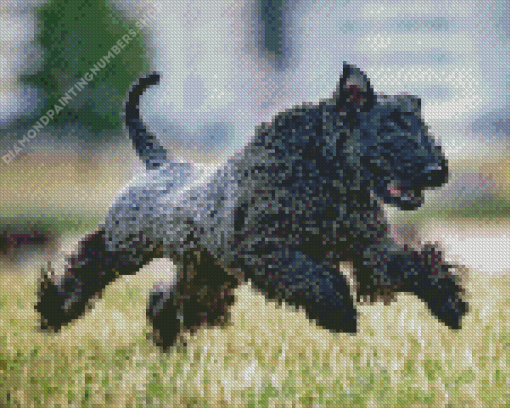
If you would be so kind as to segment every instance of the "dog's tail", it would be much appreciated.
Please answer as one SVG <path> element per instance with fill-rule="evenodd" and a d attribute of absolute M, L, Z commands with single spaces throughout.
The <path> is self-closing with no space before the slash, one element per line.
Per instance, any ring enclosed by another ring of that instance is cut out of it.
<path fill-rule="evenodd" d="M 159 83 L 160 75 L 155 72 L 141 79 L 131 88 L 126 106 L 126 126 L 128 127 L 130 136 L 137 153 L 144 162 L 148 170 L 154 169 L 158 168 L 167 162 L 167 151 L 155 136 L 147 132 L 146 128 L 140 117 L 139 105 L 140 97 L 148 87 Z"/>

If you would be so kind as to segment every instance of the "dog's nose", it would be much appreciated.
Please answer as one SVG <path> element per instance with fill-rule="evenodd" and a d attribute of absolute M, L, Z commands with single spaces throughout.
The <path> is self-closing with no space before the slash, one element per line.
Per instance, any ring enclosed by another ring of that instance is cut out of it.
<path fill-rule="evenodd" d="M 432 165 L 427 167 L 424 174 L 425 178 L 426 185 L 432 187 L 437 187 L 447 182 L 448 178 L 448 166 L 446 158 L 443 158 L 439 164 Z"/>

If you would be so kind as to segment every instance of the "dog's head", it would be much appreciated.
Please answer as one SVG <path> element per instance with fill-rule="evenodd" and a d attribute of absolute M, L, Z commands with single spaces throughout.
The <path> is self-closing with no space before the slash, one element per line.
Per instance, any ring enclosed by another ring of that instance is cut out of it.
<path fill-rule="evenodd" d="M 440 146 L 436 144 L 421 117 L 421 102 L 418 97 L 409 95 L 389 96 L 375 94 L 365 74 L 353 66 L 344 65 L 343 75 L 334 96 L 335 106 L 344 116 L 344 126 L 348 126 L 354 150 L 360 155 L 359 160 L 364 178 L 371 180 L 372 189 L 385 203 L 395 205 L 404 210 L 414 210 L 423 204 L 423 191 L 427 188 L 439 187 L 447 181 L 448 175 L 447 162 Z"/>

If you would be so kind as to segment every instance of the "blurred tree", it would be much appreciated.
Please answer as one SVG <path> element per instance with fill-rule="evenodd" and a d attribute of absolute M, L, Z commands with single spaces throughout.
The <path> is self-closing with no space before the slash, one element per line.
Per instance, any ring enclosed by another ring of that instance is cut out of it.
<path fill-rule="evenodd" d="M 96 134 L 103 130 L 113 130 L 121 128 L 121 118 L 119 114 L 123 111 L 123 104 L 129 87 L 136 78 L 147 69 L 146 56 L 142 35 L 132 22 L 128 22 L 110 4 L 108 0 L 51 0 L 36 11 L 40 26 L 36 39 L 43 48 L 43 62 L 41 70 L 33 74 L 24 75 L 20 78 L 23 83 L 43 87 L 45 99 L 41 106 L 41 115 L 56 105 L 63 106 L 58 101 L 74 85 L 104 56 L 108 55 L 114 45 L 133 29 L 136 35 L 118 54 L 111 52 L 114 56 L 105 64 L 82 91 L 76 90 L 76 97 L 71 92 L 72 99 L 53 121 L 55 125 L 70 123 L 80 125 Z"/>

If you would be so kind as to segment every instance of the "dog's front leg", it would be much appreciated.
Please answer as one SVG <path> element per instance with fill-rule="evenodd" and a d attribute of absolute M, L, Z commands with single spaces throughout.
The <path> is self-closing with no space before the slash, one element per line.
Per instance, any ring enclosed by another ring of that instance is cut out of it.
<path fill-rule="evenodd" d="M 318 259 L 297 249 L 280 248 L 272 242 L 259 242 L 254 255 L 246 257 L 244 268 L 247 277 L 251 280 L 253 285 L 269 298 L 279 302 L 284 301 L 297 307 L 302 307 L 306 312 L 309 318 L 315 320 L 318 325 L 334 332 L 340 332 L 355 333 L 357 329 L 357 314 L 346 278 L 338 269 L 334 263 L 327 259 Z"/>
<path fill-rule="evenodd" d="M 48 276 L 47 272 L 42 276 L 38 303 L 34 306 L 41 316 L 41 328 L 57 331 L 64 325 L 81 316 L 87 307 L 89 300 L 96 295 L 101 295 L 103 289 L 121 275 L 135 274 L 141 267 L 157 256 L 160 249 L 146 242 L 137 241 L 129 251 L 112 252 L 107 249 L 104 229 L 103 228 L 85 237 L 79 244 L 78 251 L 66 260 L 65 275 Z"/>
<path fill-rule="evenodd" d="M 460 283 L 460 278 L 452 273 L 453 266 L 446 263 L 443 259 L 441 252 L 431 245 L 427 245 L 420 251 L 398 247 L 395 242 L 387 238 L 376 244 L 365 246 L 361 256 L 354 259 L 353 265 L 360 288 L 360 295 L 373 295 L 375 291 L 386 289 L 390 292 L 409 292 L 414 294 L 427 304 L 432 314 L 450 328 L 458 330 L 461 326 L 461 319 L 468 311 L 468 304 L 463 299 L 464 291 Z"/>

